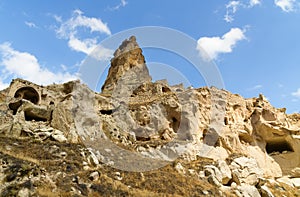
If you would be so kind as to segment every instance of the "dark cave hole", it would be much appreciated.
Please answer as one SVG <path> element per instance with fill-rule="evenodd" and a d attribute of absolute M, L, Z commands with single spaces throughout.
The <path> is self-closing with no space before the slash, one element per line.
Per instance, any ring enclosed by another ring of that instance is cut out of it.
<path fill-rule="evenodd" d="M 267 142 L 266 146 L 266 150 L 268 154 L 270 154 L 276 152 L 282 153 L 282 152 L 286 151 L 290 152 L 294 152 L 293 148 L 290 143 L 289 143 L 285 140 L 277 140 L 275 141 L 276 140 L 268 142 Z"/>
<path fill-rule="evenodd" d="M 162 87 L 162 92 L 164 93 L 172 91 L 167 87 Z"/>
<path fill-rule="evenodd" d="M 178 130 L 180 126 L 180 122 L 176 117 L 172 117 L 172 121 L 171 126 L 172 127 L 174 132 L 177 133 Z"/>
<path fill-rule="evenodd" d="M 19 107 L 22 105 L 22 101 L 20 100 L 14 103 L 9 103 L 9 107 L 12 111 L 13 109 L 13 115 L 16 115 L 17 112 Z"/>
<path fill-rule="evenodd" d="M 100 113 L 104 115 L 111 115 L 113 112 L 113 110 L 100 110 Z"/>
<path fill-rule="evenodd" d="M 224 124 L 227 125 L 229 124 L 228 118 L 226 116 L 224 119 Z"/>
<path fill-rule="evenodd" d="M 63 84 L 63 91 L 65 94 L 69 94 L 73 91 L 74 87 L 74 84 L 71 80 L 71 82 L 66 82 L 68 83 Z"/>
<path fill-rule="evenodd" d="M 34 88 L 30 87 L 23 87 L 19 89 L 18 89 L 15 94 L 14 96 L 15 98 L 19 98 L 24 99 L 30 101 L 35 104 L 38 104 L 39 100 L 39 95 L 38 93 Z"/>
<path fill-rule="evenodd" d="M 26 121 L 30 121 L 34 120 L 35 121 L 39 121 L 46 122 L 47 120 L 47 119 L 40 117 L 34 115 L 30 113 L 25 111 L 25 119 Z"/>

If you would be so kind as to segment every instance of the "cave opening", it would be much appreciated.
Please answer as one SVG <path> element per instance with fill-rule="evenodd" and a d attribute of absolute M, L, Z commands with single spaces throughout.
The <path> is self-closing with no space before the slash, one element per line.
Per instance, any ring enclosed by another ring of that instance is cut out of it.
<path fill-rule="evenodd" d="M 172 117 L 171 120 L 172 120 L 171 123 L 171 127 L 176 134 L 180 126 L 180 118 L 178 121 L 178 118 L 174 117 Z"/>
<path fill-rule="evenodd" d="M 12 111 L 13 109 L 13 115 L 16 115 L 17 111 L 22 104 L 22 101 L 20 100 L 18 101 L 13 103 L 9 103 L 9 107 Z"/>
<path fill-rule="evenodd" d="M 34 114 L 27 111 L 26 110 L 24 114 L 25 116 L 25 120 L 27 121 L 31 121 L 35 120 L 33 121 L 43 122 L 47 122 L 47 119 L 42 117 L 40 117 Z"/>
<path fill-rule="evenodd" d="M 100 110 L 100 113 L 103 115 L 112 115 L 114 111 L 115 110 Z"/>
<path fill-rule="evenodd" d="M 162 87 L 162 92 L 164 93 L 172 91 L 167 87 Z"/>
<path fill-rule="evenodd" d="M 40 99 L 39 98 L 39 94 L 34 88 L 30 87 L 23 87 L 19 89 L 18 89 L 14 95 L 15 98 L 18 98 L 27 100 L 35 104 L 39 104 L 38 103 Z"/>
<path fill-rule="evenodd" d="M 294 150 L 292 146 L 289 142 L 284 139 L 275 139 L 277 140 L 268 141 L 266 145 L 266 150 L 268 154 L 269 154 L 277 152 L 282 153 L 286 151 L 289 152 L 294 152 Z"/>

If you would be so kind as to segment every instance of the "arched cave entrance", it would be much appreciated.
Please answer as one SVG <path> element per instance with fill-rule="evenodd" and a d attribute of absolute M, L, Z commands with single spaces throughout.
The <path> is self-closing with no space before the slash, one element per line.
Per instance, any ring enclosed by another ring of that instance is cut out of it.
<path fill-rule="evenodd" d="M 14 95 L 15 98 L 20 98 L 30 101 L 35 104 L 38 104 L 40 99 L 39 96 L 39 94 L 34 88 L 30 87 L 23 87 L 19 89 L 18 89 Z"/>
<path fill-rule="evenodd" d="M 266 148 L 267 153 L 269 154 L 279 152 L 277 153 L 290 152 L 294 152 L 294 150 L 291 144 L 284 138 L 274 138 L 274 139 L 267 141 Z"/>

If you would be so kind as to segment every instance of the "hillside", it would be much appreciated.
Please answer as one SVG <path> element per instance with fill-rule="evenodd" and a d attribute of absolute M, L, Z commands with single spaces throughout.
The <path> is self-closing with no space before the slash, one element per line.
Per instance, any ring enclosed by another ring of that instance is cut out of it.
<path fill-rule="evenodd" d="M 263 95 L 253 98 L 246 99 L 237 94 L 211 87 L 185 88 L 181 85 L 170 86 L 166 80 L 152 82 L 142 51 L 134 37 L 130 37 L 121 44 L 114 54 L 109 71 L 101 92 L 94 92 L 79 81 L 71 81 L 67 83 L 42 86 L 20 79 L 13 80 L 7 89 L 0 91 L 0 196 L 176 196 L 300 196 L 300 114 L 286 114 L 284 109 L 274 108 Z"/>

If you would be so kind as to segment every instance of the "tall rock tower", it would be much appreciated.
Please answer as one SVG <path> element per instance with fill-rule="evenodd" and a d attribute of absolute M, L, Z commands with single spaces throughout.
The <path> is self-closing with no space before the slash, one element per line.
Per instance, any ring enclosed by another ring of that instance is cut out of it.
<path fill-rule="evenodd" d="M 123 42 L 115 52 L 113 57 L 111 61 L 111 66 L 109 70 L 108 75 L 102 88 L 102 93 L 111 94 L 118 94 L 122 92 L 131 92 L 143 83 L 147 82 L 151 82 L 152 79 L 150 75 L 147 67 L 145 63 L 145 59 L 142 53 L 142 49 L 139 46 L 134 36 L 131 36 L 130 38 L 123 41 Z"/>

